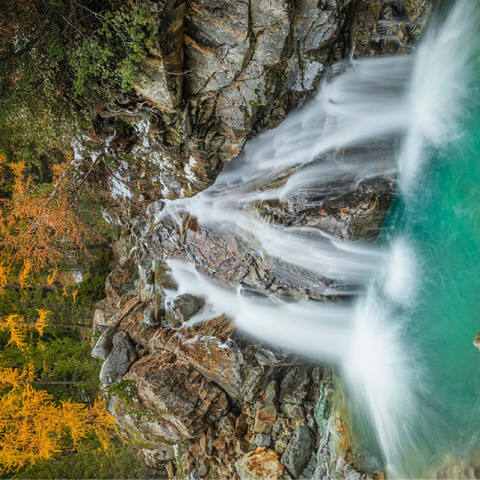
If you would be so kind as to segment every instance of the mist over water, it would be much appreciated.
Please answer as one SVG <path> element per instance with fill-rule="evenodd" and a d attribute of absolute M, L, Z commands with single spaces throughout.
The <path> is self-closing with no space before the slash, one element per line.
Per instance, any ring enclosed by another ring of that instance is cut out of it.
<path fill-rule="evenodd" d="M 320 302 L 286 303 L 274 298 L 251 297 L 239 287 L 236 291 L 225 289 L 199 274 L 193 265 L 173 260 L 168 262 L 179 290 L 206 298 L 213 316 L 224 313 L 235 319 L 237 327 L 250 335 L 304 357 L 337 366 L 351 400 L 354 429 L 367 453 L 379 457 L 391 477 L 420 476 L 427 464 L 456 448 L 462 450 L 462 435 L 455 437 L 453 425 L 465 419 L 444 412 L 459 407 L 462 415 L 479 415 L 477 388 L 466 388 L 467 401 L 451 391 L 463 388 L 461 381 L 480 383 L 480 366 L 471 343 L 480 326 L 475 301 L 466 301 L 468 308 L 447 306 L 451 289 L 460 288 L 454 277 L 462 274 L 463 260 L 456 257 L 479 247 L 477 236 L 468 234 L 472 221 L 478 233 L 480 219 L 467 214 L 462 225 L 471 244 L 462 244 L 449 262 L 447 251 L 458 247 L 450 238 L 456 227 L 441 229 L 437 223 L 453 222 L 474 192 L 470 183 L 468 193 L 452 207 L 460 175 L 468 172 L 463 156 L 464 171 L 451 159 L 472 135 L 464 121 L 473 90 L 476 71 L 474 57 L 477 40 L 478 8 L 472 0 L 458 0 L 443 19 L 433 22 L 417 49 L 411 55 L 353 60 L 336 65 L 332 77 L 323 84 L 315 100 L 291 115 L 278 127 L 249 142 L 241 156 L 226 167 L 212 187 L 190 199 L 166 201 L 161 215 L 179 219 L 184 212 L 194 215 L 199 223 L 219 232 L 234 232 L 263 254 L 337 281 L 345 291 L 362 289 L 354 302 L 331 305 Z M 298 196 L 312 199 L 339 195 L 346 175 L 350 182 L 396 173 L 399 194 L 380 240 L 374 245 L 342 242 L 315 228 L 278 226 L 254 216 L 248 207 L 266 199 L 293 203 Z M 452 331 L 448 316 L 442 324 L 440 311 L 425 310 L 429 302 L 441 304 L 444 311 L 462 311 Z M 447 360 L 448 342 L 462 335 L 456 350 L 457 365 Z M 450 382 L 461 382 L 444 391 L 440 380 L 442 376 Z M 472 348 L 468 364 L 461 350 Z M 480 443 L 467 432 L 470 447 Z M 466 294 L 472 294 L 476 283 L 472 280 Z M 455 301 L 464 302 L 464 294 L 459 294 Z M 437 249 L 438 259 L 431 251 L 433 243 Z M 471 327 L 462 328 L 463 318 Z M 442 237 L 433 239 L 435 230 Z"/>

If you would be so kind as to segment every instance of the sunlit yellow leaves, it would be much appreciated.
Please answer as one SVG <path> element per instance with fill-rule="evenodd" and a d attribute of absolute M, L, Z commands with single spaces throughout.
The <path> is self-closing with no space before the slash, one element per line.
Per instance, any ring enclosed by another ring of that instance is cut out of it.
<path fill-rule="evenodd" d="M 50 312 L 44 308 L 41 309 L 37 309 L 39 316 L 35 324 L 35 327 L 39 333 L 40 337 L 42 337 L 44 328 L 47 326 L 48 316 L 52 314 Z"/>
<path fill-rule="evenodd" d="M 105 402 L 98 396 L 94 403 L 93 407 L 91 407 L 87 415 L 87 418 L 89 422 L 93 427 L 102 446 L 106 450 L 111 447 L 111 434 L 115 427 L 115 419 L 107 412 Z"/>
<path fill-rule="evenodd" d="M 28 259 L 26 259 L 24 263 L 23 267 L 20 273 L 18 281 L 21 287 L 25 287 L 28 286 L 28 278 L 30 273 L 32 269 L 32 262 Z"/>
<path fill-rule="evenodd" d="M 15 368 L 0 366 L 0 388 L 11 388 L 15 390 L 19 389 L 21 385 L 31 383 L 35 380 L 35 370 L 33 364 L 29 364 L 24 370 L 20 370 Z"/>
<path fill-rule="evenodd" d="M 12 346 L 23 350 L 27 344 L 26 341 L 27 327 L 34 327 L 38 332 L 40 337 L 42 337 L 46 326 L 48 326 L 48 318 L 52 313 L 44 308 L 41 309 L 37 309 L 39 316 L 35 323 L 27 323 L 22 316 L 15 314 L 6 317 L 0 321 L 0 327 L 7 329 L 10 335 L 10 339 L 6 346 Z"/>
<path fill-rule="evenodd" d="M 61 402 L 62 406 L 62 412 L 65 428 L 69 428 L 74 445 L 77 445 L 79 441 L 82 437 L 85 437 L 89 427 L 84 420 L 86 413 L 86 406 L 72 402 L 69 398 L 69 400 Z"/>
<path fill-rule="evenodd" d="M 52 271 L 52 272 L 47 278 L 46 284 L 49 286 L 51 286 L 53 285 L 57 275 L 57 271 L 55 270 Z"/>
<path fill-rule="evenodd" d="M 14 314 L 6 317 L 1 323 L 9 330 L 10 336 L 9 343 L 8 341 L 7 346 L 11 345 L 17 348 L 22 349 L 27 345 L 25 340 L 26 336 L 26 330 L 22 323 L 23 318 L 18 315 Z"/>
<path fill-rule="evenodd" d="M 10 368 L 0 367 L 0 388 L 11 387 L 14 389 L 18 389 L 22 380 L 22 376 L 18 369 Z"/>
<path fill-rule="evenodd" d="M 0 474 L 17 470 L 27 463 L 31 464 L 40 459 L 49 459 L 66 448 L 70 438 L 75 446 L 94 431 L 103 447 L 108 448 L 110 444 L 110 437 L 115 424 L 114 420 L 106 411 L 104 402 L 99 399 L 90 407 L 67 400 L 58 405 L 54 401 L 53 397 L 45 391 L 35 389 L 27 382 L 17 380 L 21 378 L 29 378 L 29 374 L 12 373 L 10 369 L 0 369 L 0 375 L 7 379 L 16 381 L 16 387 L 0 397 Z"/>
<path fill-rule="evenodd" d="M 5 288 L 8 283 L 9 273 L 9 269 L 3 262 L 1 263 L 0 264 L 0 294 L 3 293 L 3 292 Z"/>
<path fill-rule="evenodd" d="M 58 440 L 62 432 L 62 419 L 58 408 L 53 402 L 53 398 L 46 392 L 34 389 L 28 384 L 24 384 L 21 389 L 13 390 L 0 398 L 0 409 L 4 423 L 4 427 L 0 432 L 0 472 L 16 470 L 26 463 L 32 463 L 39 458 L 48 459 L 62 450 Z"/>

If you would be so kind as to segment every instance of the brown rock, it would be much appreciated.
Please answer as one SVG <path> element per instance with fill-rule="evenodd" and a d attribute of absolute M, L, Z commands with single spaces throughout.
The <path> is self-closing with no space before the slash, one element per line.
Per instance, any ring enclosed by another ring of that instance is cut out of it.
<path fill-rule="evenodd" d="M 102 330 L 102 331 L 111 326 L 115 326 L 118 322 L 117 320 L 117 316 L 119 309 L 116 302 L 109 298 L 101 301 L 96 304 L 96 309 L 94 314 L 93 325 L 93 330 Z"/>
<path fill-rule="evenodd" d="M 195 469 L 195 458 L 190 452 L 185 454 L 182 458 L 182 467 L 185 474 L 188 475 Z"/>
<path fill-rule="evenodd" d="M 170 478 L 175 478 L 176 468 L 175 469 L 175 464 L 173 461 L 169 461 L 166 465 L 165 468 L 169 479 Z"/>
<path fill-rule="evenodd" d="M 265 480 L 288 479 L 290 478 L 285 468 L 280 462 L 277 453 L 266 448 L 260 448 L 247 454 L 235 463 L 235 468 L 241 480 Z"/>
<path fill-rule="evenodd" d="M 238 456 L 240 456 L 244 454 L 249 451 L 249 443 L 244 440 L 237 440 L 235 443 L 235 454 Z"/>
<path fill-rule="evenodd" d="M 163 330 L 158 330 L 151 339 L 150 344 L 155 347 L 166 349 L 174 353 L 182 360 L 192 365 L 206 377 L 216 383 L 230 395 L 235 398 L 241 396 L 244 373 L 243 372 L 244 363 L 243 356 L 239 348 L 232 344 L 229 348 L 221 348 L 222 341 L 213 337 L 203 337 L 201 342 L 187 342 L 188 339 L 179 332 L 177 334 Z"/>
<path fill-rule="evenodd" d="M 223 453 L 226 451 L 227 443 L 226 439 L 224 438 L 218 438 L 213 441 L 213 445 L 217 450 L 218 452 Z"/>
<path fill-rule="evenodd" d="M 230 438 L 234 436 L 235 432 L 236 417 L 232 412 L 226 416 L 221 418 L 218 422 L 217 428 L 219 437 L 223 437 Z"/>
<path fill-rule="evenodd" d="M 268 433 L 277 420 L 277 411 L 274 405 L 271 404 L 269 405 L 260 406 L 257 410 L 255 415 L 254 428 L 255 433 Z"/>
<path fill-rule="evenodd" d="M 120 423 L 125 423 L 123 430 L 133 429 L 148 442 L 157 443 L 167 442 L 173 444 L 179 443 L 197 436 L 202 432 L 213 422 L 225 414 L 229 408 L 226 396 L 219 388 L 173 354 L 164 352 L 155 352 L 144 357 L 136 362 L 126 377 L 134 382 L 138 406 L 135 402 L 129 413 L 129 408 L 125 406 L 124 418 L 120 418 Z M 141 415 L 135 413 L 141 407 L 147 414 Z M 201 391 L 207 391 L 205 399 L 199 396 Z"/>
<path fill-rule="evenodd" d="M 130 253 L 127 259 L 124 263 L 116 268 L 108 277 L 105 284 L 105 292 L 107 296 L 114 299 L 118 299 L 121 297 L 125 297 L 132 288 L 136 275 L 136 270 L 134 261 L 135 251 L 135 247 Z"/>
<path fill-rule="evenodd" d="M 243 413 L 237 417 L 235 425 L 235 437 L 237 438 L 241 438 L 246 432 L 248 428 L 247 419 L 249 418 Z"/>
<path fill-rule="evenodd" d="M 474 346 L 480 351 L 480 333 L 478 334 L 477 334 L 473 342 Z"/>

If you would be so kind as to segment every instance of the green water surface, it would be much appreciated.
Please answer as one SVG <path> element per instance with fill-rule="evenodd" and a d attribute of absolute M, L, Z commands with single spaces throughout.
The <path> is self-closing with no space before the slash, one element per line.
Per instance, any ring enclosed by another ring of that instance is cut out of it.
<path fill-rule="evenodd" d="M 412 388 L 418 397 L 418 416 L 412 419 L 412 442 L 406 445 L 399 468 L 405 477 L 434 477 L 446 454 L 456 458 L 455 463 L 468 466 L 479 475 L 480 462 L 477 457 L 480 450 L 480 353 L 473 345 L 474 338 L 480 331 L 480 121 L 471 120 L 466 122 L 464 136 L 439 151 L 430 154 L 415 185 L 404 195 L 398 195 L 386 220 L 379 243 L 387 246 L 399 238 L 404 239 L 415 254 L 415 293 L 407 307 L 398 307 L 398 316 L 403 324 L 401 341 L 408 352 L 417 375 Z"/>

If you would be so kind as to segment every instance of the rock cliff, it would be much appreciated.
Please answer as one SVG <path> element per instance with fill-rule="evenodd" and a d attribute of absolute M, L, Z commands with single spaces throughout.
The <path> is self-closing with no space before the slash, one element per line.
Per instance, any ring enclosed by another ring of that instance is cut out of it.
<path fill-rule="evenodd" d="M 342 413 L 341 392 L 330 369 L 309 364 L 282 352 L 241 337 L 229 318 L 219 317 L 200 325 L 184 326 L 185 322 L 203 306 L 202 300 L 189 295 L 177 296 L 169 308 L 166 300 L 175 288 L 164 262 L 170 257 L 192 260 L 206 274 L 225 284 L 252 287 L 255 291 L 302 299 L 321 300 L 330 280 L 319 277 L 305 283 L 294 280 L 312 275 L 271 259 L 252 257 L 245 239 L 219 234 L 198 225 L 193 217 L 185 216 L 181 224 L 155 220 L 155 211 L 162 208 L 158 200 L 192 196 L 212 184 L 225 163 L 236 157 L 250 137 L 281 122 L 288 112 L 309 100 L 334 63 L 350 55 L 361 56 L 408 51 L 421 32 L 431 2 L 427 0 L 385 2 L 378 0 L 168 0 L 159 16 L 160 34 L 151 41 L 150 54 L 136 86 L 137 99 L 120 99 L 124 105 L 116 112 L 97 106 L 98 133 L 87 135 L 77 151 L 103 169 L 90 180 L 103 184 L 106 205 L 105 218 L 122 226 L 124 237 L 113 246 L 119 263 L 106 282 L 107 298 L 98 305 L 93 326 L 103 334 L 94 349 L 94 355 L 105 360 L 101 374 L 109 404 L 123 436 L 143 449 L 148 464 L 158 469 L 160 477 L 265 479 L 298 478 L 359 478 Z M 347 179 L 320 207 L 310 208 L 266 202 L 258 206 L 258 215 L 289 225 L 316 226 L 340 238 L 371 241 L 378 235 L 395 189 L 395 178 L 385 177 L 358 183 Z"/>

